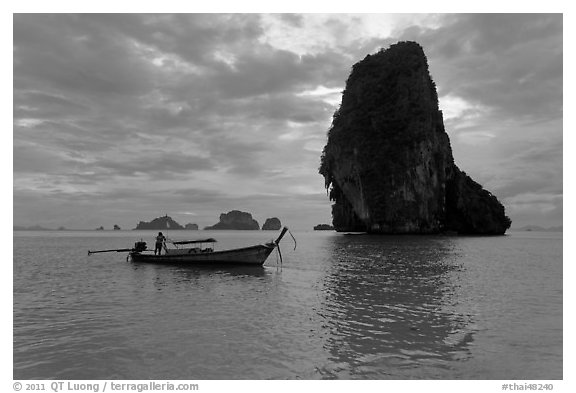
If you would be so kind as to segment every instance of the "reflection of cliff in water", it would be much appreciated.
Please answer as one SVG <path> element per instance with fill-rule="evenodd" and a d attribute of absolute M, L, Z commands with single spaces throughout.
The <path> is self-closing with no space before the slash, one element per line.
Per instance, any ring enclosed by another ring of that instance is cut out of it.
<path fill-rule="evenodd" d="M 438 368 L 449 368 L 452 361 L 466 359 L 469 355 L 468 346 L 473 339 L 472 318 L 466 310 L 461 310 L 458 277 L 462 272 L 452 241 L 448 238 L 438 237 L 412 237 L 340 236 L 334 238 L 332 271 L 328 273 L 324 286 L 325 303 L 321 312 L 325 321 L 324 328 L 330 331 L 326 344 L 327 349 L 332 357 L 331 361 L 337 365 L 324 370 L 318 370 L 324 377 L 425 378 L 439 377 Z M 433 375 L 428 375 L 426 366 L 433 366 L 428 370 L 435 370 Z"/>

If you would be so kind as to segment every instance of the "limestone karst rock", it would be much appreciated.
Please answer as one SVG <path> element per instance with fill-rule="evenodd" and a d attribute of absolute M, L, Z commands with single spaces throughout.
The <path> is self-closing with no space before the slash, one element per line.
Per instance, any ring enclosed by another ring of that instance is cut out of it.
<path fill-rule="evenodd" d="M 265 222 L 262 227 L 262 230 L 280 230 L 282 225 L 281 226 L 281 222 L 278 218 L 275 217 L 271 218 L 267 218 Z"/>
<path fill-rule="evenodd" d="M 347 81 L 340 108 L 334 115 L 327 142 L 322 155 L 320 170 L 333 203 L 333 225 L 337 231 L 366 231 L 374 233 L 435 233 L 445 231 L 453 231 L 464 234 L 504 234 L 512 222 L 505 214 L 504 207 L 493 195 L 471 179 L 455 165 L 449 139 L 444 127 L 442 113 L 439 109 L 436 87 L 429 74 L 427 59 L 421 46 L 414 42 L 399 42 L 355 64 Z"/>
<path fill-rule="evenodd" d="M 312 228 L 316 231 L 333 231 L 334 229 L 334 227 L 330 225 L 326 224 L 319 224 L 317 225 L 316 225 Z"/>
<path fill-rule="evenodd" d="M 169 216 L 166 215 L 163 217 L 156 218 L 149 222 L 140 221 L 135 230 L 160 230 L 164 229 L 179 230 L 184 229 L 180 224 L 175 221 Z"/>
<path fill-rule="evenodd" d="M 259 225 L 257 221 L 253 219 L 251 214 L 246 212 L 242 212 L 237 210 L 234 210 L 227 213 L 220 214 L 220 221 L 215 225 L 203 228 L 206 230 L 219 230 L 223 229 L 236 230 L 258 230 L 260 229 Z"/>

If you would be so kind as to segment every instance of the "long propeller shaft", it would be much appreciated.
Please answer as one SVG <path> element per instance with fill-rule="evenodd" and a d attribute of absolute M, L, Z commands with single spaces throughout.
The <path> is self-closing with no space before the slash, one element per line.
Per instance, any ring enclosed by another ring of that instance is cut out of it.
<path fill-rule="evenodd" d="M 114 252 L 128 252 L 134 250 L 132 249 L 108 249 L 110 250 L 106 250 L 88 251 L 88 255 L 91 255 L 97 253 Z"/>

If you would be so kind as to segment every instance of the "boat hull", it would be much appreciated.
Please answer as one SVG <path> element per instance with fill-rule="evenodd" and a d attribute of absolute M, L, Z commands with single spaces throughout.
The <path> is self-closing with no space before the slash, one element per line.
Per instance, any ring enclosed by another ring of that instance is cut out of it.
<path fill-rule="evenodd" d="M 268 244 L 229 250 L 201 253 L 179 254 L 171 254 L 157 255 L 133 252 L 130 255 L 133 262 L 163 264 L 178 264 L 201 265 L 243 265 L 262 266 L 275 247 L 275 243 Z"/>

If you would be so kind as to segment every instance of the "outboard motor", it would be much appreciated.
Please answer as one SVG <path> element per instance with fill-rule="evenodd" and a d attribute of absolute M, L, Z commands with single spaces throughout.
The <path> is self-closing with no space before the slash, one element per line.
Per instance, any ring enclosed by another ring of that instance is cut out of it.
<path fill-rule="evenodd" d="M 147 250 L 147 246 L 146 242 L 142 241 L 139 241 L 135 243 L 133 251 L 138 253 L 143 251 Z"/>

